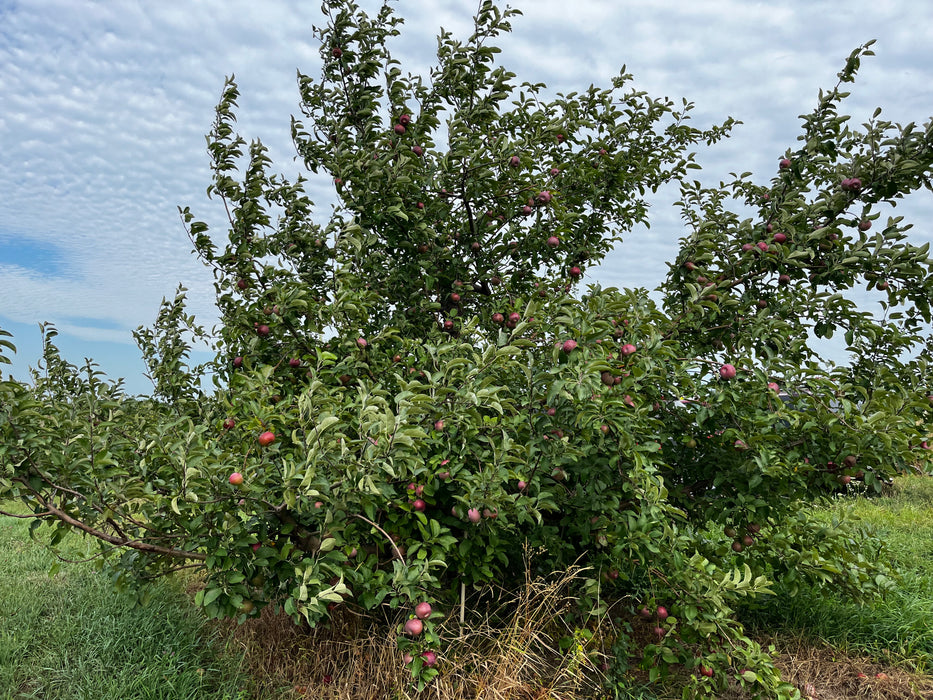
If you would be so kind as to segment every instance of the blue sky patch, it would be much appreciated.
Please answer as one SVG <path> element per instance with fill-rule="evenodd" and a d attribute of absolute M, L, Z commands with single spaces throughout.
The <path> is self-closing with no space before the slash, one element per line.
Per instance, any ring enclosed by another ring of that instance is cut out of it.
<path fill-rule="evenodd" d="M 69 266 L 61 250 L 56 246 L 0 232 L 0 265 L 13 265 L 51 277 L 63 277 L 69 274 Z"/>

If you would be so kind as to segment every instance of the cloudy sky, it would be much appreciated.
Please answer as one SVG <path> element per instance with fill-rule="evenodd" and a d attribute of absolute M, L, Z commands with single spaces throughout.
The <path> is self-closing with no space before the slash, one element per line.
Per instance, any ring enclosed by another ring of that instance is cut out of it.
<path fill-rule="evenodd" d="M 226 75 L 235 74 L 240 87 L 239 126 L 245 139 L 262 138 L 281 173 L 297 173 L 289 136 L 289 116 L 297 111 L 296 69 L 315 77 L 320 61 L 311 26 L 322 23 L 318 0 L 0 0 L 0 328 L 13 332 L 18 350 L 12 373 L 22 379 L 39 358 L 39 322 L 53 322 L 66 357 L 75 364 L 90 356 L 111 376 L 125 377 L 127 390 L 138 394 L 151 390 L 130 331 L 153 322 L 161 299 L 183 284 L 189 289 L 190 309 L 209 328 L 214 321 L 212 277 L 193 257 L 176 209 L 181 204 L 222 231 L 221 211 L 204 195 L 210 177 L 204 139 Z M 574 0 L 517 0 L 512 4 L 526 14 L 514 21 L 514 33 L 500 39 L 500 60 L 523 80 L 546 83 L 554 92 L 604 85 L 625 65 L 639 87 L 656 96 L 685 97 L 695 103 L 694 124 L 703 127 L 731 115 L 744 122 L 729 140 L 699 154 L 708 179 L 749 170 L 762 182 L 770 178 L 783 151 L 795 147 L 800 115 L 813 108 L 819 88 L 830 88 L 851 49 L 874 38 L 876 56 L 865 61 L 848 105 L 856 121 L 866 120 L 876 105 L 894 122 L 926 122 L 933 113 L 933 3 L 910 0 L 785 0 L 781 3 L 737 0 Z M 653 201 L 652 228 L 635 231 L 589 278 L 606 286 L 654 287 L 661 281 L 683 230 L 670 192 L 663 192 Z M 419 72 L 430 66 L 439 26 L 465 37 L 477 5 L 474 0 L 402 0 L 394 5 L 407 22 L 394 50 L 406 69 Z M 933 198 L 920 194 L 897 211 L 916 223 L 914 240 L 933 240 Z M 327 182 L 316 182 L 310 193 L 326 216 L 332 196 Z M 375 0 L 359 0 L 362 7 L 375 12 Z"/>

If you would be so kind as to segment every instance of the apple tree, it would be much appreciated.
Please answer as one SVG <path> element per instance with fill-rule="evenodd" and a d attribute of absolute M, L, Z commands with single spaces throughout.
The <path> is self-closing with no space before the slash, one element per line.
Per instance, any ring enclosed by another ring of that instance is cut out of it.
<path fill-rule="evenodd" d="M 338 205 L 325 225 L 314 220 L 307 178 L 276 175 L 262 142 L 247 143 L 235 130 L 238 89 L 232 78 L 225 84 L 208 143 L 213 176 L 209 191 L 229 215 L 227 231 L 219 236 L 187 208 L 180 210 L 197 254 L 214 272 L 221 325 L 210 335 L 185 313 L 183 290 L 163 304 L 155 326 L 135 333 L 156 388 L 150 398 L 130 398 L 89 364 L 79 369 L 59 357 L 49 328 L 42 366 L 31 384 L 0 382 L 0 500 L 21 499 L 59 538 L 72 529 L 96 538 L 118 583 L 129 585 L 181 568 L 198 567 L 207 581 L 197 600 L 210 615 L 249 617 L 270 603 L 314 625 L 340 605 L 405 611 L 399 639 L 423 682 L 437 672 L 418 653 L 441 645 L 434 623 L 457 603 L 464 587 L 521 584 L 528 566 L 540 575 L 581 563 L 579 625 L 609 612 L 625 621 L 611 645 L 620 666 L 638 662 L 655 679 L 676 665 L 693 670 L 695 694 L 714 696 L 730 681 L 771 697 L 794 695 L 735 617 L 737 606 L 781 590 L 833 588 L 864 596 L 889 585 L 877 541 L 843 519 L 829 529 L 812 517 L 810 505 L 861 483 L 870 490 L 922 462 L 933 393 L 930 372 L 931 260 L 891 210 L 903 196 L 930 187 L 933 129 L 873 119 L 853 129 L 840 109 L 869 44 L 856 50 L 804 123 L 798 147 L 778 156 L 772 179 L 758 184 L 745 174 L 711 187 L 695 180 L 692 148 L 726 138 L 734 121 L 700 130 L 688 124 L 690 107 L 635 90 L 623 70 L 610 86 L 548 98 L 543 83 L 521 83 L 496 61 L 495 41 L 517 13 L 483 1 L 468 39 L 439 36 L 436 66 L 426 75 L 404 74 L 389 49 L 403 22 L 387 4 L 372 18 L 349 0 L 326 0 L 319 79 L 299 75 L 300 115 L 292 119 L 292 139 L 310 175 L 332 183 Z M 649 216 L 645 196 L 671 180 L 679 183 L 686 234 L 659 293 L 581 286 L 587 270 Z M 831 363 L 817 340 L 841 335 L 852 362 Z M 200 341 L 216 343 L 216 361 L 192 367 L 189 350 Z M 865 311 L 860 286 L 873 295 L 881 314 Z"/>

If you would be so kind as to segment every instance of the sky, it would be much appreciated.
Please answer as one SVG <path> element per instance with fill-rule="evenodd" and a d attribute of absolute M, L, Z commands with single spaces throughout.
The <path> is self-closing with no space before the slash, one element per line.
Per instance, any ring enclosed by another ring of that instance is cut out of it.
<path fill-rule="evenodd" d="M 279 173 L 294 177 L 299 171 L 289 133 L 290 115 L 298 113 L 297 70 L 316 77 L 321 61 L 311 27 L 324 22 L 319 3 L 295 0 L 0 0 L 0 327 L 14 334 L 13 376 L 25 380 L 40 356 L 39 323 L 54 323 L 63 355 L 78 366 L 90 357 L 110 378 L 122 377 L 130 394 L 152 391 L 131 330 L 154 322 L 162 297 L 173 298 L 179 283 L 188 289 L 189 310 L 208 329 L 216 323 L 212 274 L 194 258 L 176 208 L 187 205 L 217 233 L 223 232 L 223 206 L 205 196 L 210 177 L 205 137 L 226 76 L 235 74 L 240 90 L 238 125 L 244 138 L 264 141 Z M 879 105 L 889 121 L 925 123 L 933 114 L 933 3 L 910 0 L 791 0 L 764 2 L 745 0 L 581 0 L 518 0 L 510 4 L 525 13 L 513 21 L 513 33 L 498 38 L 499 60 L 523 81 L 546 82 L 552 94 L 608 85 L 624 65 L 638 87 L 657 97 L 686 98 L 694 103 L 693 124 L 703 128 L 731 116 L 743 122 L 728 140 L 697 153 L 706 178 L 715 182 L 733 172 L 752 172 L 758 182 L 768 182 L 785 150 L 795 148 L 801 115 L 813 109 L 820 88 L 831 88 L 850 51 L 874 38 L 876 56 L 865 60 L 846 107 L 859 124 Z M 652 198 L 651 227 L 637 229 L 597 268 L 588 269 L 586 280 L 607 286 L 655 288 L 663 279 L 684 229 L 673 203 L 678 193 L 669 187 Z M 407 71 L 424 73 L 432 63 L 439 27 L 466 38 L 477 3 L 473 0 L 393 2 L 406 24 L 392 49 Z M 933 241 L 933 195 L 915 194 L 894 212 L 915 223 L 913 242 Z M 323 222 L 333 200 L 330 181 L 321 177 L 309 187 Z M 380 2 L 358 0 L 363 9 L 375 14 Z"/>

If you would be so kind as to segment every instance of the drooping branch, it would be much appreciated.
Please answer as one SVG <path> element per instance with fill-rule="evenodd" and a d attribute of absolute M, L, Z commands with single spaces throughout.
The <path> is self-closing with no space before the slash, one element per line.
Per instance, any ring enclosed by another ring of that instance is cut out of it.
<path fill-rule="evenodd" d="M 41 506 L 47 510 L 49 514 L 67 524 L 109 544 L 121 547 L 126 547 L 146 552 L 179 558 L 203 561 L 207 559 L 207 555 L 202 553 L 180 550 L 122 537 L 113 536 L 99 530 L 73 517 L 65 511 L 55 506 L 38 493 L 33 491 L 34 496 Z"/>

